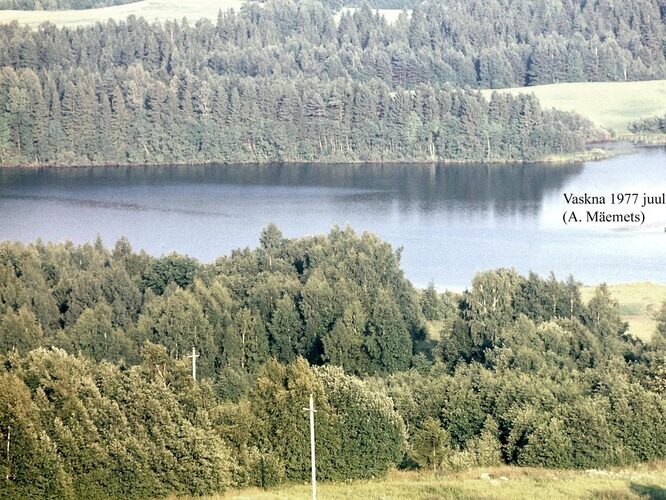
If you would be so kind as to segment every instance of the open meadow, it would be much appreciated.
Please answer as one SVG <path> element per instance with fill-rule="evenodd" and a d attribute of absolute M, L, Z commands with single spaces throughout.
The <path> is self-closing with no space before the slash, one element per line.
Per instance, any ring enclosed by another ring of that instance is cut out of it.
<path fill-rule="evenodd" d="M 181 20 L 186 17 L 191 23 L 203 18 L 215 20 L 220 10 L 225 11 L 231 9 L 238 11 L 248 0 L 191 0 L 184 2 L 177 0 L 144 0 L 122 5 L 89 9 L 75 10 L 39 11 L 17 10 L 0 10 L 0 23 L 7 23 L 15 20 L 36 29 L 41 23 L 48 21 L 60 27 L 65 26 L 73 27 L 93 24 L 97 22 L 104 22 L 110 19 L 123 20 L 130 16 L 143 17 L 149 21 Z M 401 13 L 406 12 L 408 16 L 411 12 L 398 9 L 374 9 L 386 18 L 389 23 L 395 22 Z M 337 22 L 343 11 L 355 12 L 356 8 L 343 8 L 335 17 Z"/>
<path fill-rule="evenodd" d="M 631 134 L 627 128 L 630 122 L 643 118 L 662 115 L 666 112 L 666 80 L 655 80 L 651 81 L 605 82 L 589 82 L 563 83 L 506 89 L 498 90 L 516 95 L 522 93 L 533 93 L 540 101 L 543 107 L 575 112 L 589 119 L 597 125 L 606 129 L 613 130 L 620 136 Z M 493 90 L 482 90 L 483 95 L 489 97 Z"/>
<path fill-rule="evenodd" d="M 654 315 L 666 299 L 666 285 L 648 282 L 608 285 L 612 295 L 619 303 L 621 316 L 629 325 L 629 333 L 643 340 L 649 340 L 655 332 L 657 325 Z M 595 287 L 587 286 L 581 289 L 583 299 L 586 303 L 592 298 Z"/>
<path fill-rule="evenodd" d="M 179 20 L 185 17 L 192 22 L 202 18 L 216 19 L 219 11 L 231 9 L 238 11 L 246 0 L 189 0 L 185 2 L 177 0 L 144 0 L 123 5 L 80 10 L 40 11 L 6 10 L 0 10 L 0 22 L 4 23 L 15 20 L 35 28 L 44 22 L 48 21 L 60 26 L 74 26 L 89 25 L 98 22 L 104 22 L 109 19 L 123 20 L 130 16 L 143 17 L 149 21 Z"/>
<path fill-rule="evenodd" d="M 394 471 L 384 480 L 355 481 L 347 483 L 318 483 L 318 493 L 322 499 L 339 499 L 362 498 L 367 500 L 410 499 L 532 499 L 536 498 L 559 499 L 589 498 L 596 499 L 666 499 L 666 463 L 656 463 L 618 469 L 579 471 L 508 467 L 474 469 L 462 472 L 426 473 Z M 223 495 L 209 498 L 216 500 L 227 499 L 303 499 L 311 497 L 310 484 L 298 484 L 273 488 L 266 490 L 255 488 L 230 491 Z"/>

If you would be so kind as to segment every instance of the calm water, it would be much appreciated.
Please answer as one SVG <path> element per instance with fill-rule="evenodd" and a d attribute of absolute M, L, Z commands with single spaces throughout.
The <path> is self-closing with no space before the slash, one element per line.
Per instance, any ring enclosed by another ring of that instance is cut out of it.
<path fill-rule="evenodd" d="M 514 267 L 524 273 L 532 270 L 545 275 L 552 270 L 563 279 L 570 273 L 585 283 L 649 280 L 666 283 L 666 208 L 663 204 L 646 212 L 646 226 L 581 224 L 564 226 L 561 213 L 567 209 L 562 192 L 609 194 L 613 192 L 666 192 L 666 148 L 652 148 L 601 162 L 552 167 L 541 165 L 492 165 L 438 166 L 408 165 L 372 166 L 363 165 L 245 166 L 48 169 L 36 170 L 0 169 L 0 240 L 70 240 L 81 242 L 92 240 L 99 234 L 108 246 L 125 234 L 136 248 L 158 255 L 175 250 L 208 261 L 237 247 L 256 246 L 261 228 L 273 221 L 290 237 L 326 232 L 335 224 L 350 225 L 358 231 L 373 231 L 396 246 L 404 246 L 402 263 L 408 277 L 420 287 L 432 280 L 439 287 L 466 288 L 477 271 L 500 267 Z"/>

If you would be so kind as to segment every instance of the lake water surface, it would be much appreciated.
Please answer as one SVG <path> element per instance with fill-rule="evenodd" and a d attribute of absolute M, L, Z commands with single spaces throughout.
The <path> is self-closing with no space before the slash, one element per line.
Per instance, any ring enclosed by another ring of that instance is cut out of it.
<path fill-rule="evenodd" d="M 557 166 L 533 164 L 517 165 L 310 165 L 117 167 L 45 169 L 0 169 L 0 240 L 91 241 L 99 234 L 107 245 L 126 235 L 134 247 L 156 255 L 178 250 L 207 262 L 238 247 L 257 246 L 261 228 L 273 221 L 290 237 L 326 232 L 334 225 L 351 225 L 356 231 L 371 231 L 396 246 L 403 246 L 402 263 L 407 276 L 420 287 L 432 280 L 439 288 L 466 288 L 477 271 L 510 266 L 524 273 L 532 270 L 546 276 L 552 269 L 560 279 L 572 274 L 585 283 L 649 280 L 666 284 L 666 205 L 645 208 L 646 224 L 563 224 L 562 213 L 575 207 L 566 204 L 562 193 L 606 195 L 617 192 L 660 194 L 666 190 L 666 148 L 644 148 L 633 154 L 598 162 Z M 637 211 L 640 207 L 606 207 L 596 207 L 608 212 Z"/>

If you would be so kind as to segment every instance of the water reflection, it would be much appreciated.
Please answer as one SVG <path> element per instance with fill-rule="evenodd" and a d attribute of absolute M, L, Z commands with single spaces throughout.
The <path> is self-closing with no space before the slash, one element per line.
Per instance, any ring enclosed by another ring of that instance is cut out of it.
<path fill-rule="evenodd" d="M 485 213 L 491 210 L 499 216 L 536 211 L 545 194 L 560 190 L 567 179 L 580 173 L 583 168 L 582 163 L 558 167 L 540 164 L 480 165 L 425 165 L 403 164 L 379 165 L 270 165 L 163 166 L 153 167 L 74 168 L 22 170 L 18 169 L 0 169 L 0 197 L 27 199 L 96 204 L 101 208 L 128 210 L 183 210 L 177 207 L 157 207 L 128 202 L 105 202 L 97 198 L 106 194 L 125 198 L 122 190 L 144 188 L 178 189 L 197 191 L 216 186 L 242 186 L 251 194 L 251 187 L 283 187 L 298 188 L 301 194 L 322 194 L 336 198 L 342 203 L 367 205 L 384 208 L 388 203 L 397 202 L 399 211 L 408 212 L 414 209 L 425 213 L 446 210 L 460 210 Z M 194 211 L 195 215 L 225 215 L 219 211 Z M 85 194 L 95 194 L 95 199 L 86 199 Z M 305 188 L 320 188 L 314 191 Z"/>
<path fill-rule="evenodd" d="M 656 148 L 596 163 L 555 166 L 542 164 L 488 165 L 238 165 L 38 169 L 0 169 L 0 239 L 31 241 L 36 239 L 88 241 L 100 234 L 107 245 L 126 235 L 135 246 L 157 255 L 175 250 L 208 261 L 237 247 L 256 246 L 261 228 L 275 221 L 289 238 L 327 231 L 335 224 L 349 224 L 358 231 L 371 231 L 403 249 L 402 264 L 408 277 L 420 287 L 432 280 L 440 287 L 465 288 L 477 271 L 509 265 L 524 273 L 533 270 L 545 275 L 552 270 L 562 277 L 570 273 L 587 283 L 647 280 L 666 282 L 666 270 L 661 263 L 666 259 L 665 232 L 621 231 L 583 225 L 575 229 L 562 225 L 563 192 L 666 190 L 666 148 Z M 650 222 L 657 225 L 666 220 L 663 206 L 650 213 Z"/>

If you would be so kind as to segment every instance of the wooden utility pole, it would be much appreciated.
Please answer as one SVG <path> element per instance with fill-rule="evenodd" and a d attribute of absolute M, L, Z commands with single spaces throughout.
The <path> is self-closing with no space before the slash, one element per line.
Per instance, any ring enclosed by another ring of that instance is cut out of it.
<path fill-rule="evenodd" d="M 196 360 L 199 356 L 200 355 L 196 353 L 195 347 L 192 347 L 192 351 L 191 355 L 186 356 L 192 359 L 192 376 L 195 381 L 196 381 Z"/>
<path fill-rule="evenodd" d="M 6 450 L 7 464 L 6 481 L 9 481 L 10 477 L 11 464 L 10 461 L 10 451 L 11 429 L 11 425 L 8 425 L 7 438 L 7 445 Z"/>
<path fill-rule="evenodd" d="M 303 408 L 304 411 L 309 411 L 310 429 L 310 437 L 311 459 L 311 466 L 312 488 L 312 499 L 316 500 L 316 475 L 315 452 L 315 443 L 314 420 L 314 413 L 317 411 L 314 408 L 313 396 L 314 395 L 310 394 L 309 401 L 309 408 Z"/>

